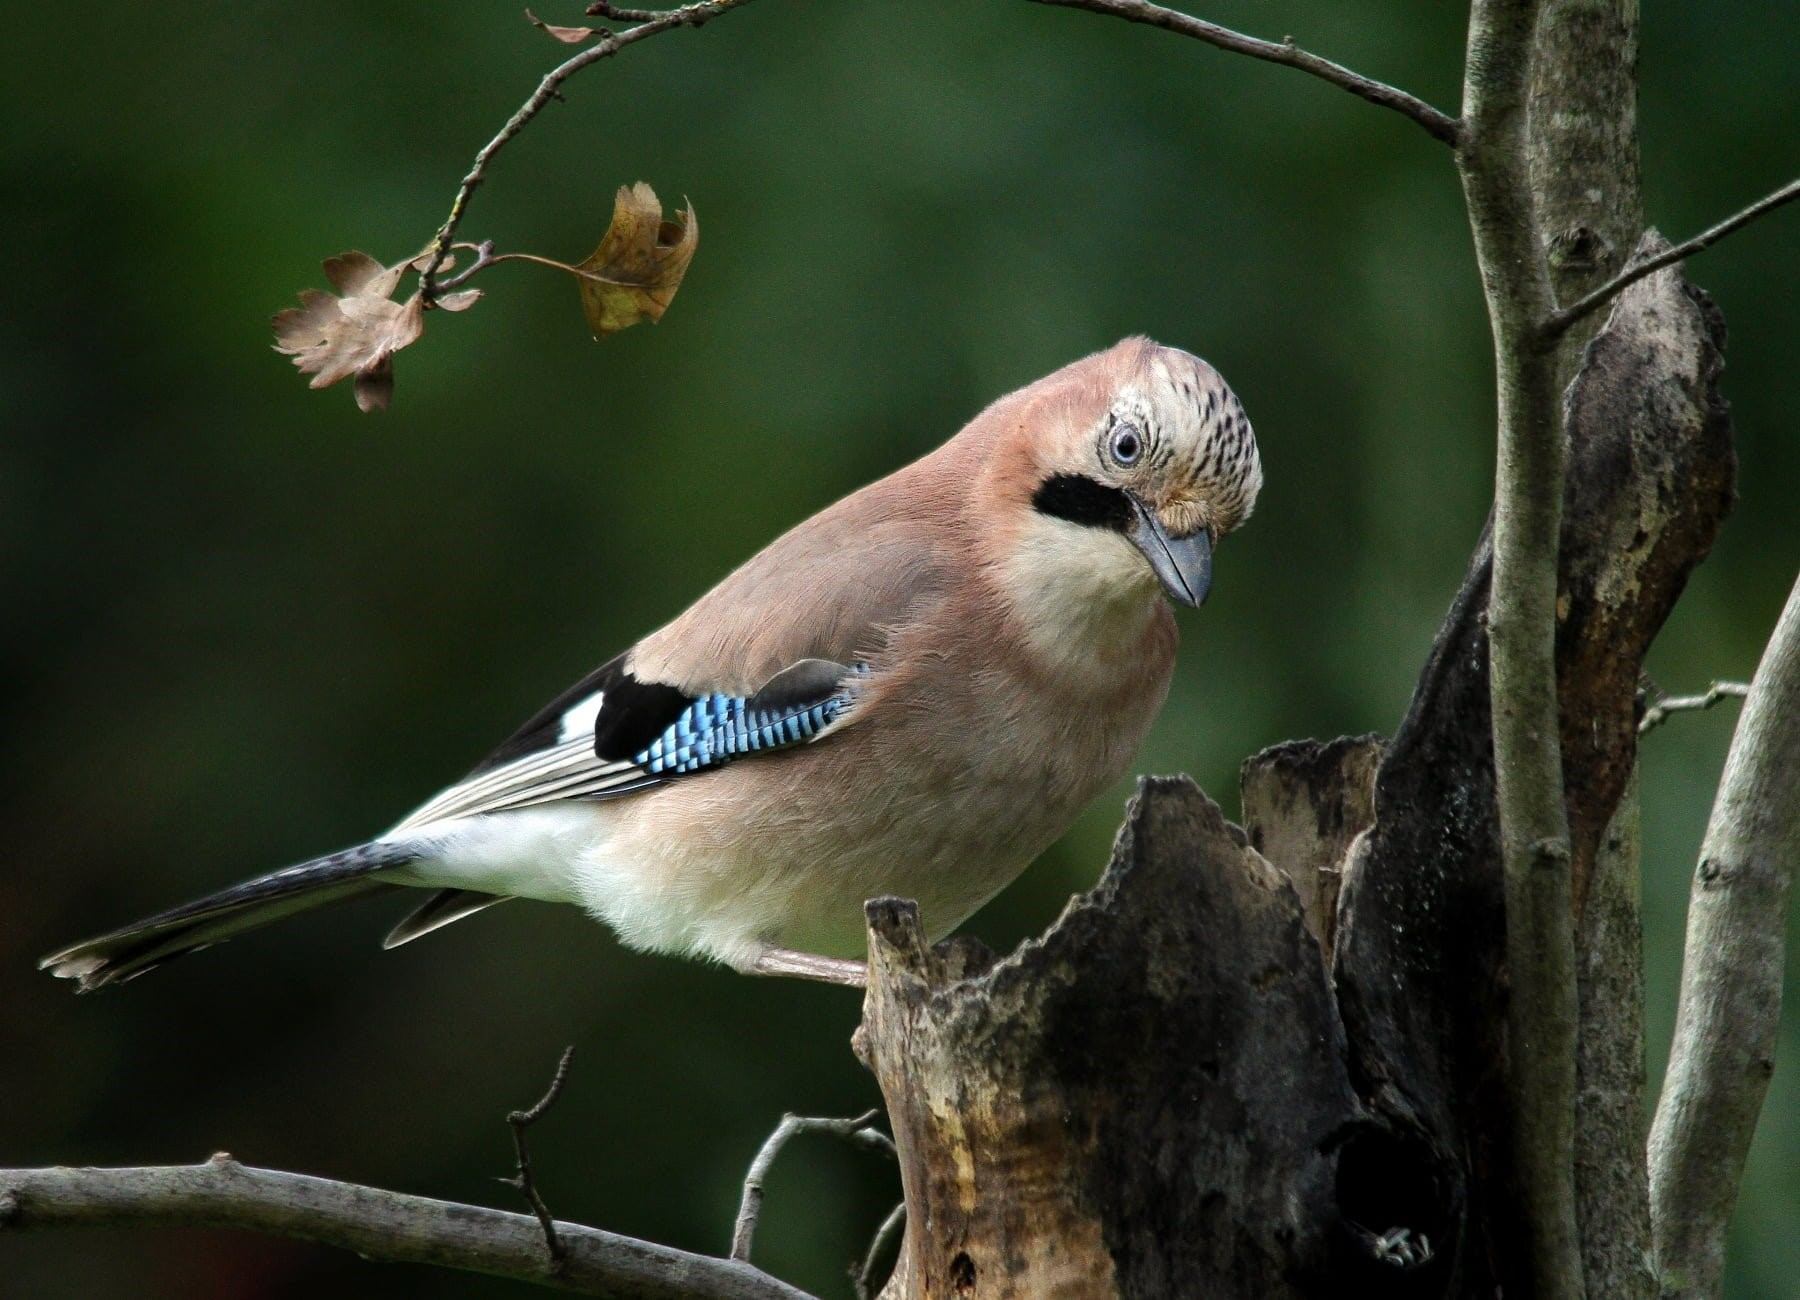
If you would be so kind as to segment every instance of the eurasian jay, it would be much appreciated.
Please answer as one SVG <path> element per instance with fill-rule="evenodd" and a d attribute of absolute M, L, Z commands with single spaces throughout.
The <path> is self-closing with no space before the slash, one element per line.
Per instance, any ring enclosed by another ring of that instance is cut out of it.
<path fill-rule="evenodd" d="M 1178 631 L 1164 596 L 1191 607 L 1207 598 L 1216 542 L 1248 518 L 1262 482 L 1257 446 L 1239 402 L 1214 368 L 1190 354 L 1133 337 L 998 400 L 936 451 L 836 503 L 780 537 L 676 618 L 554 699 L 468 774 L 374 841 L 269 874 L 48 956 L 41 965 L 89 990 L 128 979 L 178 956 L 323 903 L 410 886 L 431 892 L 386 938 L 391 948 L 514 896 L 580 905 L 609 924 L 628 947 L 711 958 L 743 972 L 862 982 L 863 901 L 884 894 L 915 898 L 934 938 L 953 930 L 1060 836 L 1084 806 L 1127 770 L 1170 686 Z"/>

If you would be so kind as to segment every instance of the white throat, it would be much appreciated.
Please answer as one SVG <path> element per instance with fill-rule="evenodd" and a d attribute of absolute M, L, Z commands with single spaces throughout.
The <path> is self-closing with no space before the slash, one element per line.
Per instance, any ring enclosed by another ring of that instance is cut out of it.
<path fill-rule="evenodd" d="M 1143 556 L 1120 534 L 1038 514 L 1031 519 L 1003 571 L 1003 581 L 1032 651 L 1060 672 L 1080 676 L 1111 671 L 1138 652 L 1143 634 L 1162 597 L 1156 580 Z"/>

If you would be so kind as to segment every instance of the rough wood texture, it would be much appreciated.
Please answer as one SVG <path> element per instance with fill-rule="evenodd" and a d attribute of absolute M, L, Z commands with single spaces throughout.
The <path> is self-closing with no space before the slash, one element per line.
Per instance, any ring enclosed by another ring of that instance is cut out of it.
<path fill-rule="evenodd" d="M 1475 558 L 1376 782 L 1376 828 L 1340 902 L 1337 984 L 1361 1086 L 1380 1108 L 1421 1125 L 1435 1145 L 1466 1178 L 1472 1238 L 1462 1260 L 1464 1293 L 1530 1293 L 1526 1279 L 1513 1275 L 1522 1227 L 1508 1219 L 1506 1106 L 1496 1071 L 1504 1060 L 1502 919 L 1491 747 L 1488 743 L 1485 610 L 1488 567 L 1485 545 Z M 1730 505 L 1735 464 L 1726 405 L 1716 390 L 1723 325 L 1704 294 L 1661 272 L 1622 296 L 1587 356 L 1569 403 L 1570 462 L 1561 541 L 1559 688 L 1568 787 L 1578 896 L 1583 898 L 1598 844 L 1629 779 L 1635 748 L 1631 697 L 1644 654 L 1694 567 L 1704 558 Z"/>
<path fill-rule="evenodd" d="M 1708 551 L 1734 499 L 1735 464 L 1727 404 L 1719 394 L 1724 324 L 1712 301 L 1672 269 L 1654 274 L 1622 294 L 1601 334 L 1589 346 L 1566 403 L 1572 442 L 1571 497 L 1584 506 L 1564 527 L 1559 642 L 1564 747 L 1577 911 L 1583 903 L 1596 848 L 1634 766 L 1638 675 L 1645 650 L 1673 607 L 1693 567 Z M 1658 234 L 1649 232 L 1634 257 L 1648 257 L 1668 246 Z"/>
<path fill-rule="evenodd" d="M 926 1297 L 1302 1296 L 1396 1286 L 1438 1267 L 1379 1258 L 1376 1236 L 1431 1216 L 1440 1188 L 1409 1179 L 1409 1143 L 1366 1115 L 1349 1084 L 1343 1036 L 1320 957 L 1292 888 L 1186 778 L 1143 783 L 1104 878 L 1044 935 L 1000 962 L 962 945 L 927 949 L 913 905 L 885 899 L 870 905 L 871 979 L 860 1046 L 883 1088 L 899 1149 L 910 1221 L 901 1266 L 885 1295 L 920 1300 Z"/>
<path fill-rule="evenodd" d="M 1345 867 L 1355 841 L 1373 822 L 1374 777 L 1385 746 L 1379 736 L 1364 736 L 1328 742 L 1298 741 L 1275 746 L 1246 760 L 1239 775 L 1243 822 L 1252 847 L 1286 874 L 1299 896 L 1307 926 L 1329 960 L 1335 939 L 1337 903 Z"/>

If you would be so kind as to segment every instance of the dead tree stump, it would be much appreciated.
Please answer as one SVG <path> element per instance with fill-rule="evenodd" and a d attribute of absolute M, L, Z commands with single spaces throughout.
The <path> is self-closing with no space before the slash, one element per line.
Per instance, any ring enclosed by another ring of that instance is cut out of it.
<path fill-rule="evenodd" d="M 1505 942 L 1488 688 L 1488 546 L 1483 538 L 1394 738 L 1280 745 L 1244 765 L 1244 832 L 1185 778 L 1142 784 L 1104 877 L 1043 936 L 1000 960 L 967 939 L 928 948 L 913 904 L 887 899 L 869 904 L 870 985 L 857 1048 L 882 1085 L 901 1158 L 908 1229 L 888 1299 L 1102 1297 L 1524 1296 L 1526 1227 L 1513 1212 L 1506 1087 Z M 1669 269 L 1628 289 L 1584 355 L 1567 400 L 1570 456 L 1560 557 L 1558 669 L 1580 971 L 1578 1198 L 1590 1297 L 1646 1295 L 1647 1221 L 1643 1165 L 1641 994 L 1629 816 L 1642 658 L 1731 506 L 1735 465 L 1726 406 L 1716 390 L 1724 328 L 1712 304 Z"/>

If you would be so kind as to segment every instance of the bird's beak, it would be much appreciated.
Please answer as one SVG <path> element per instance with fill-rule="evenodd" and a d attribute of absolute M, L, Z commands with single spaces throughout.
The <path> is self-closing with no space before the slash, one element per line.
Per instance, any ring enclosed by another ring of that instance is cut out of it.
<path fill-rule="evenodd" d="M 1211 586 L 1213 540 L 1209 530 L 1203 527 L 1187 537 L 1172 537 L 1154 509 L 1134 495 L 1130 498 L 1138 516 L 1128 538 L 1143 553 L 1168 596 L 1179 603 L 1196 608 L 1205 602 Z"/>

